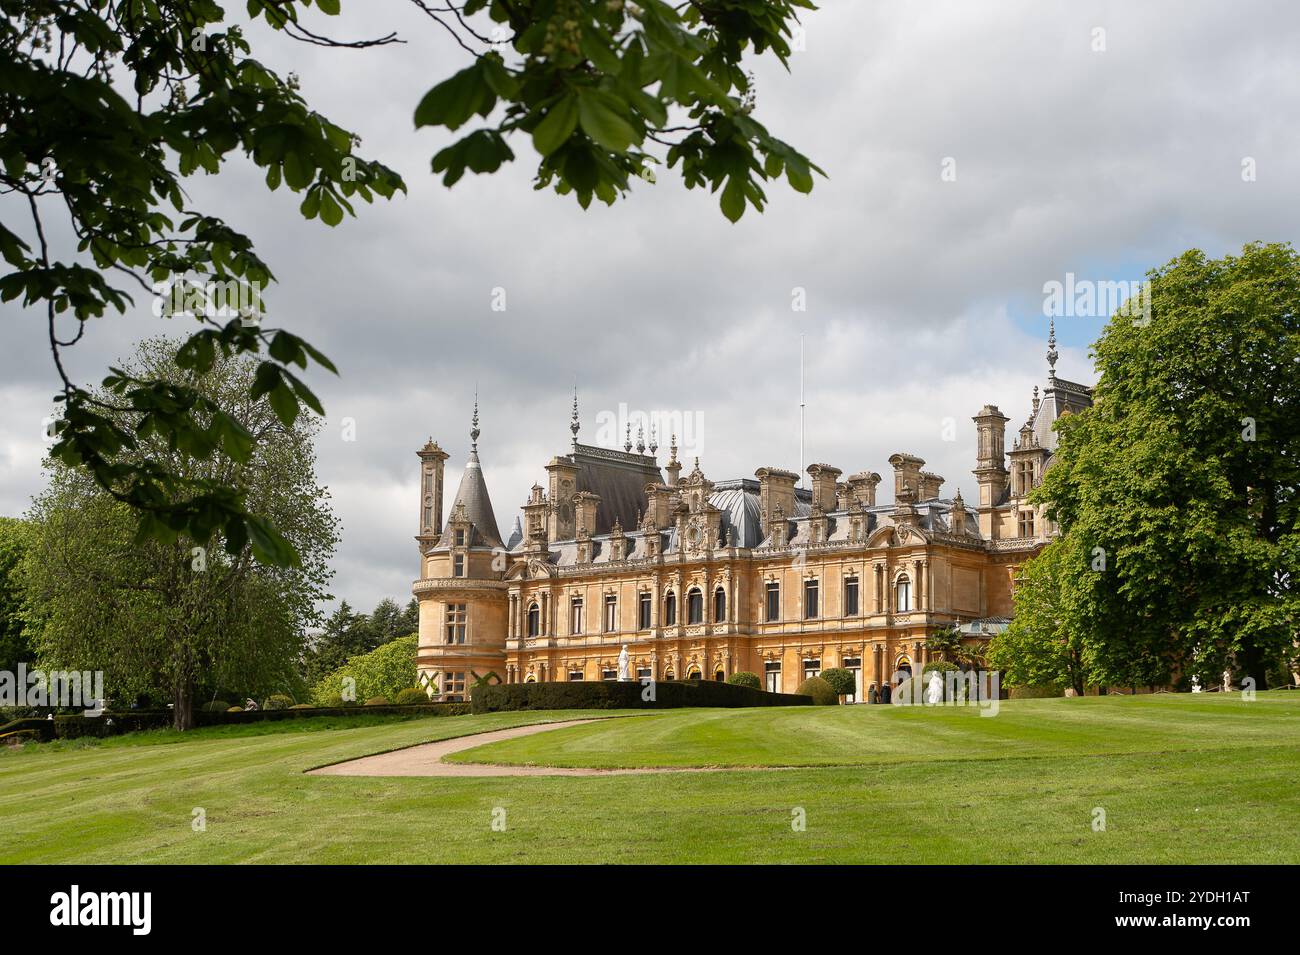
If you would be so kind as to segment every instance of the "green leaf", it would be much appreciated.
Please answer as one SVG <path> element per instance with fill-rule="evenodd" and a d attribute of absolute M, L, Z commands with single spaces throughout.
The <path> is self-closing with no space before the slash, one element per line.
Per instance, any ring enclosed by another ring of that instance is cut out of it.
<path fill-rule="evenodd" d="M 416 128 L 439 125 L 455 130 L 465 123 L 476 113 L 486 116 L 495 103 L 496 96 L 486 81 L 483 70 L 477 62 L 432 88 L 422 99 L 415 110 L 414 119 Z"/>
<path fill-rule="evenodd" d="M 584 89 L 579 96 L 578 108 L 579 122 L 584 132 L 600 145 L 612 152 L 623 153 L 632 143 L 641 143 L 641 138 L 623 115 L 626 111 L 626 104 L 616 97 L 603 91 Z"/>
<path fill-rule="evenodd" d="M 548 156 L 566 142 L 577 127 L 578 119 L 578 97 L 572 94 L 567 94 L 550 108 L 547 114 L 534 129 L 533 134 L 534 146 L 541 155 Z"/>

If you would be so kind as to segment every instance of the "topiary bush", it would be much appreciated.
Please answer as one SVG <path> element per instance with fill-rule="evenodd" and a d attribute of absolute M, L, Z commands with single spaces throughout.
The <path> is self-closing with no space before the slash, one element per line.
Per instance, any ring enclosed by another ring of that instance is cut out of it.
<path fill-rule="evenodd" d="M 816 676 L 804 680 L 796 690 L 796 694 L 812 697 L 815 705 L 838 705 L 838 696 L 833 687 L 825 680 L 820 677 Z"/>
<path fill-rule="evenodd" d="M 294 705 L 292 698 L 283 694 L 274 694 L 266 698 L 263 705 L 263 709 L 283 709 L 288 708 Z"/>
<path fill-rule="evenodd" d="M 837 696 L 843 696 L 856 691 L 856 681 L 852 672 L 844 668 L 830 668 L 821 671 L 820 678 L 826 682 L 833 689 Z"/>
<path fill-rule="evenodd" d="M 429 698 L 425 690 L 419 687 L 409 687 L 400 691 L 396 696 L 394 702 L 400 705 L 416 704 L 429 702 Z"/>
<path fill-rule="evenodd" d="M 370 706 L 387 705 L 391 705 L 390 701 L 387 697 L 380 695 L 382 696 L 376 696 L 366 700 L 365 705 Z"/>
<path fill-rule="evenodd" d="M 758 690 L 762 689 L 761 681 L 757 674 L 747 671 L 741 671 L 732 674 L 726 682 L 732 685 L 748 687 L 752 689 Z"/>

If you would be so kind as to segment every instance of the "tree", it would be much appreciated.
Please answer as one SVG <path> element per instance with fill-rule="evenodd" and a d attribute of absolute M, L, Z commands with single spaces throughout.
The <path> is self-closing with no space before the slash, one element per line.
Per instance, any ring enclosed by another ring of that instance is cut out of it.
<path fill-rule="evenodd" d="M 757 690 L 762 689 L 762 684 L 760 679 L 757 674 L 749 671 L 737 671 L 727 678 L 727 683 L 734 685 L 746 687 Z"/>
<path fill-rule="evenodd" d="M 345 689 L 353 692 L 349 701 L 359 701 L 381 696 L 393 699 L 403 690 L 414 686 L 417 681 L 416 658 L 418 639 L 414 634 L 389 642 L 367 653 L 353 656 L 340 667 L 325 676 L 312 687 L 313 701 L 318 705 L 334 705 L 342 698 Z M 354 681 L 351 685 L 344 683 L 346 677 Z"/>
<path fill-rule="evenodd" d="M 1011 686 L 1049 686 L 1059 689 L 1070 688 L 1082 696 L 1086 686 L 1094 681 L 1084 660 L 1084 647 L 1081 633 L 1071 625 L 1076 621 L 1065 603 L 1069 592 L 1064 580 L 1066 567 L 1080 558 L 1072 551 L 1073 541 L 1059 539 L 1049 544 L 1021 568 L 1013 596 L 1014 614 L 1008 629 L 992 638 L 986 652 L 988 664 L 1002 673 L 1002 679 Z"/>
<path fill-rule="evenodd" d="M 182 379 L 111 369 L 98 393 L 71 379 L 62 360 L 92 318 L 129 307 L 132 287 L 153 298 L 164 315 L 192 315 L 201 325 L 174 353 L 177 368 L 202 376 L 221 357 L 248 354 L 259 359 L 245 397 L 265 404 L 290 428 L 303 407 L 324 414 L 302 373 L 313 363 L 335 372 L 331 361 L 295 333 L 263 326 L 262 291 L 274 276 L 247 236 L 211 213 L 188 206 L 181 182 L 194 173 L 218 174 L 224 159 L 240 152 L 265 171 L 266 186 L 302 193 L 301 213 L 333 228 L 357 202 L 391 197 L 406 187 L 396 171 L 358 155 L 359 138 L 313 111 L 297 91 L 298 84 L 255 58 L 242 26 L 225 23 L 225 8 L 216 0 L 0 0 L 0 193 L 10 199 L 0 223 L 0 253 L 13 269 L 0 278 L 0 299 L 40 309 L 59 385 L 54 457 L 91 475 L 102 490 L 137 513 L 140 537 L 171 545 L 184 535 L 203 544 L 220 535 L 233 558 L 248 542 L 257 561 L 294 567 L 300 558 L 288 533 L 252 504 L 249 488 L 224 471 L 190 467 L 220 450 L 240 465 L 252 461 L 254 437 L 235 414 Z M 461 7 L 413 2 L 472 58 L 470 64 L 431 88 L 414 109 L 414 124 L 457 130 L 481 117 L 483 123 L 433 156 L 432 167 L 450 187 L 468 171 L 488 174 L 516 157 L 511 142 L 538 153 L 537 188 L 549 186 L 587 206 L 653 182 L 656 162 L 679 168 L 687 188 L 708 186 L 731 221 L 767 201 L 760 183 L 782 176 L 800 193 L 811 190 L 815 165 L 753 118 L 754 90 L 743 66 L 745 55 L 771 52 L 786 65 L 798 10 L 813 8 L 809 0 L 693 0 L 675 7 L 659 0 L 467 0 Z M 356 49 L 401 42 L 394 34 L 358 41 L 334 41 L 303 23 L 311 11 L 335 16 L 339 0 L 247 0 L 247 16 L 304 43 Z M 166 462 L 138 453 L 151 434 L 176 451 Z M 149 436 L 123 426 L 123 414 L 148 420 Z M 58 223 L 77 240 L 60 247 Z"/>
<path fill-rule="evenodd" d="M 250 358 L 224 359 L 203 375 L 180 371 L 170 362 L 175 343 L 160 339 L 143 343 L 128 369 L 162 379 L 183 378 L 189 387 L 234 409 L 257 439 L 253 456 L 243 465 L 220 455 L 199 464 L 186 458 L 150 428 L 146 415 L 119 422 L 144 437 L 137 450 L 200 480 L 214 478 L 216 469 L 230 469 L 221 479 L 239 481 L 249 488 L 249 500 L 278 524 L 301 558 L 296 567 L 271 567 L 254 562 L 247 541 L 232 555 L 227 547 L 206 548 L 193 541 L 137 541 L 135 518 L 124 504 L 98 487 L 85 472 L 52 462 L 48 488 L 35 499 L 29 514 L 34 536 L 22 566 L 27 622 L 40 663 L 50 668 L 103 670 L 110 695 L 118 699 L 149 693 L 172 700 L 175 729 L 190 728 L 196 691 L 237 688 L 258 696 L 293 686 L 307 627 L 319 618 L 315 606 L 323 599 L 337 533 L 327 491 L 315 483 L 312 437 L 318 425 L 303 417 L 287 428 L 269 407 L 246 396 L 257 369 Z"/>
<path fill-rule="evenodd" d="M 25 521 L 0 516 L 0 671 L 16 672 L 18 663 L 32 663 L 31 648 L 25 635 L 21 612 L 23 598 L 21 583 L 17 571 L 30 539 L 30 529 Z"/>
<path fill-rule="evenodd" d="M 853 672 L 844 668 L 830 668 L 822 671 L 819 675 L 834 691 L 839 698 L 855 691 L 856 681 Z"/>
<path fill-rule="evenodd" d="M 1082 644 L 1082 660 L 1100 682 L 1128 685 L 1167 684 L 1179 670 L 1215 674 L 1232 665 L 1265 688 L 1267 668 L 1295 654 L 1300 545 L 1300 258 L 1288 244 L 1249 244 L 1239 254 L 1215 260 L 1193 249 L 1150 273 L 1150 315 L 1129 307 L 1114 315 L 1094 348 L 1099 375 L 1094 407 L 1059 422 L 1060 448 L 1034 499 L 1044 503 L 1066 537 L 1059 572 L 1063 627 Z"/>

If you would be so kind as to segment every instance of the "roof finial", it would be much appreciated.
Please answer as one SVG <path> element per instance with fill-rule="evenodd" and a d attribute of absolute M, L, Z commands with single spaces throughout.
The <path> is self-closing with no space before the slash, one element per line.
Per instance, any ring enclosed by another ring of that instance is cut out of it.
<path fill-rule="evenodd" d="M 632 449 L 632 444 L 630 432 L 630 420 L 626 423 L 625 434 L 625 452 L 630 453 Z"/>
<path fill-rule="evenodd" d="M 1055 380 L 1055 365 L 1059 356 L 1056 347 L 1056 340 L 1053 317 L 1049 321 L 1049 333 L 1047 358 L 1049 365 L 1049 379 Z"/>
<path fill-rule="evenodd" d="M 652 455 L 657 454 L 658 447 L 657 440 L 657 429 L 655 424 L 651 425 L 650 435 L 649 450 Z"/>
<path fill-rule="evenodd" d="M 675 433 L 671 435 L 670 454 L 670 463 L 676 463 L 677 457 L 677 451 L 676 438 Z"/>
<path fill-rule="evenodd" d="M 638 454 L 644 454 L 646 450 L 646 446 L 644 438 L 644 424 L 639 424 L 638 429 L 637 444 L 636 446 Z"/>
<path fill-rule="evenodd" d="M 475 387 L 474 408 L 472 418 L 472 427 L 470 433 L 472 444 L 471 452 L 476 453 L 477 449 L 477 441 L 480 435 L 478 412 L 477 387 Z"/>
<path fill-rule="evenodd" d="M 578 410 L 578 395 L 577 386 L 575 382 L 572 415 L 570 426 L 570 430 L 572 435 L 572 447 L 576 453 L 578 442 L 577 438 L 580 428 Z"/>

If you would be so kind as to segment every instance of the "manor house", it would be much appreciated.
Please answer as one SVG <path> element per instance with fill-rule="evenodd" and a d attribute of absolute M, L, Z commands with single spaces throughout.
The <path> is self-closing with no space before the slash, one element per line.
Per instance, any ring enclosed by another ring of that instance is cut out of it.
<path fill-rule="evenodd" d="M 580 444 L 577 399 L 574 403 L 571 447 L 545 464 L 545 484 L 534 485 L 508 538 L 502 538 L 479 458 L 476 402 L 468 460 L 444 525 L 443 467 L 449 456 L 431 439 L 420 451 L 419 533 L 420 573 L 412 588 L 420 607 L 418 667 L 421 679 L 448 700 L 466 699 L 475 680 L 526 682 L 616 679 L 619 651 L 626 644 L 638 678 L 724 680 L 736 671 L 754 671 L 769 690 L 789 692 L 824 668 L 843 667 L 855 672 L 857 699 L 927 663 L 926 635 L 943 626 L 957 625 L 974 641 L 1005 626 L 1018 567 L 1054 533 L 1041 508 L 1026 500 L 1053 459 L 1056 419 L 1091 404 L 1091 388 L 1056 377 L 1053 329 L 1047 381 L 1009 450 L 1005 447 L 1007 416 L 989 404 L 975 414 L 977 502 L 943 494 L 944 478 L 926 470 L 923 458 L 902 451 L 891 456 L 892 500 L 877 503 L 881 474 L 866 470 L 847 475 L 827 462 L 808 465 L 806 489 L 795 472 L 765 465 L 748 477 L 711 480 L 696 459 L 685 473 L 674 440 L 661 470 L 654 439 L 614 449 Z"/>

